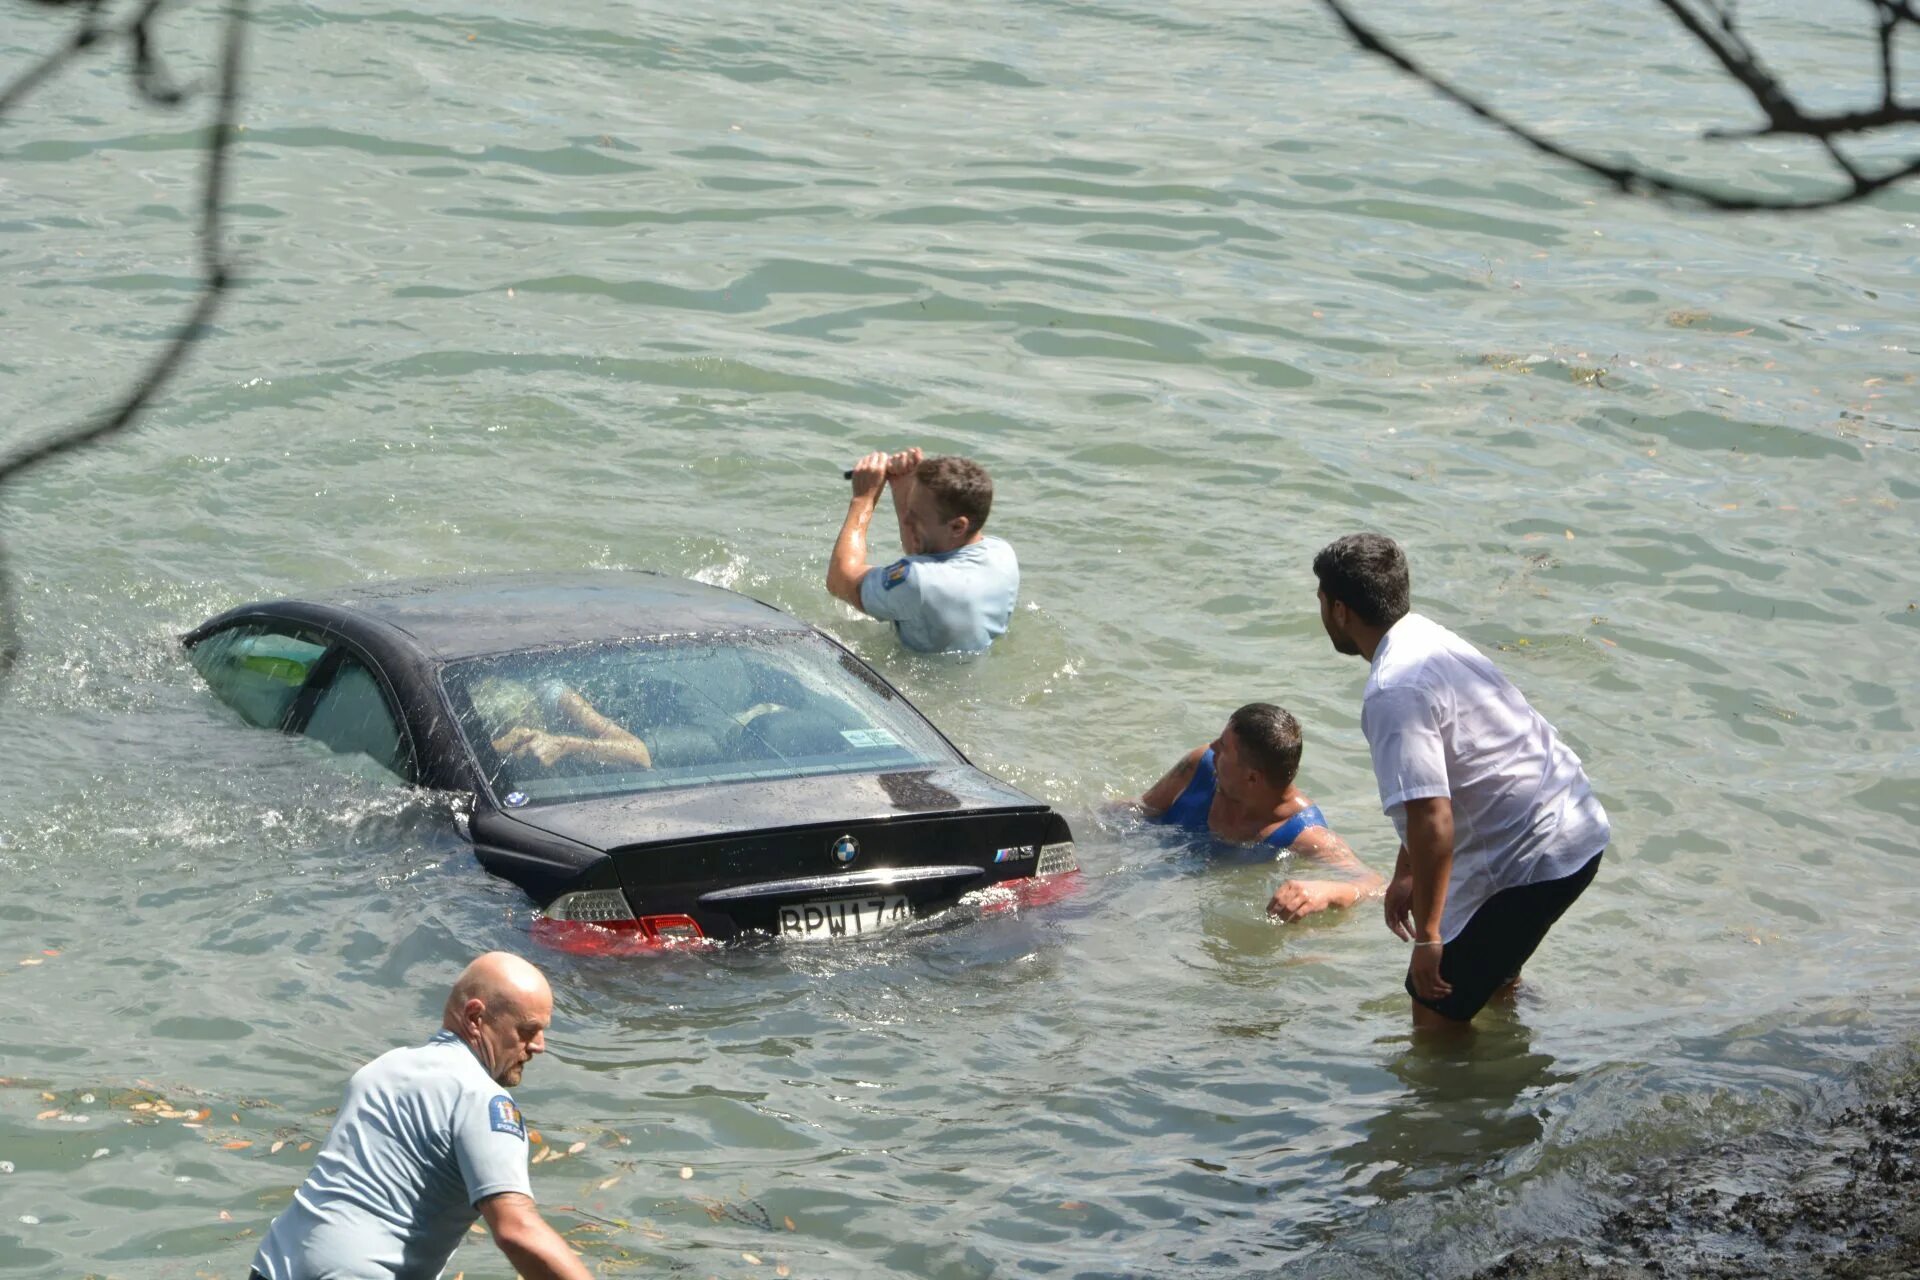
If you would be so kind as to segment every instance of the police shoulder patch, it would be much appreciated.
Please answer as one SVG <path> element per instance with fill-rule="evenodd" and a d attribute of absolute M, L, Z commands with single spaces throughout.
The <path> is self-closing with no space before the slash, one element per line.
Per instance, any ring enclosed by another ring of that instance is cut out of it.
<path fill-rule="evenodd" d="M 902 583 L 908 576 L 911 566 L 908 560 L 902 559 L 887 567 L 883 576 L 883 585 L 885 590 L 890 590 Z"/>
<path fill-rule="evenodd" d="M 494 1098 L 489 1105 L 489 1113 L 491 1129 L 496 1132 L 509 1133 L 524 1140 L 526 1136 L 522 1117 L 511 1097 L 503 1094 Z"/>

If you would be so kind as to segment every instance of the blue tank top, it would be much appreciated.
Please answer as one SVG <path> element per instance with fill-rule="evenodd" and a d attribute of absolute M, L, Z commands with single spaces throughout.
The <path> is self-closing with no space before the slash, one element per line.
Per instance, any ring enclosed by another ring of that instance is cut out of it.
<path fill-rule="evenodd" d="M 1203 834 L 1211 834 L 1207 822 L 1217 783 L 1213 751 L 1210 747 L 1203 755 L 1193 777 L 1168 809 L 1154 821 Z M 1309 805 L 1268 835 L 1264 843 L 1278 850 L 1286 850 L 1306 829 L 1328 827 L 1323 815 L 1316 805 Z"/>

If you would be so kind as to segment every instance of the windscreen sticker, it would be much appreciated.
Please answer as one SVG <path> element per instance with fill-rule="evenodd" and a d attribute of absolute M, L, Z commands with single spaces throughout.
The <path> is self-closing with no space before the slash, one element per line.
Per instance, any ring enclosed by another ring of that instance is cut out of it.
<path fill-rule="evenodd" d="M 998 863 L 1028 859 L 1037 856 L 1037 846 L 1017 846 L 998 849 L 995 854 L 994 861 Z"/>
<path fill-rule="evenodd" d="M 848 743 L 856 747 L 865 748 L 884 747 L 898 745 L 898 739 L 889 731 L 878 729 L 843 730 L 839 733 Z"/>

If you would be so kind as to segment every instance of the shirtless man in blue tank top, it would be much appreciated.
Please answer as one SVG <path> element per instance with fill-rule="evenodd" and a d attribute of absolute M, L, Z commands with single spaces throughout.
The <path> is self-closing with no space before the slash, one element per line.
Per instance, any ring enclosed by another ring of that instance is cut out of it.
<path fill-rule="evenodd" d="M 1136 802 L 1147 820 L 1209 835 L 1228 844 L 1257 847 L 1274 859 L 1290 853 L 1312 859 L 1339 875 L 1337 879 L 1290 879 L 1279 885 L 1268 906 L 1268 913 L 1290 921 L 1327 909 L 1347 907 L 1380 893 L 1385 881 L 1365 866 L 1330 828 L 1318 807 L 1294 785 L 1303 745 L 1297 720 L 1283 709 L 1268 703 L 1251 703 L 1236 710 L 1213 743 L 1193 749 Z"/>

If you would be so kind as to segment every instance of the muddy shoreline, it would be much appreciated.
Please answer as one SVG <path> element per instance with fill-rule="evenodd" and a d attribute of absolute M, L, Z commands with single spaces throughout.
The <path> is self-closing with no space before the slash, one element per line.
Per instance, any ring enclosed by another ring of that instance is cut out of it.
<path fill-rule="evenodd" d="M 1894 1060 L 1870 1073 L 1856 1101 L 1826 1117 L 1809 1117 L 1806 1123 L 1649 1164 L 1634 1174 L 1622 1197 L 1626 1204 L 1608 1216 L 1589 1240 L 1527 1246 L 1474 1273 L 1473 1280 L 1638 1280 L 1679 1277 L 1725 1280 L 1763 1276 L 1770 1280 L 1873 1280 L 1920 1277 L 1920 1047 L 1908 1045 Z"/>

